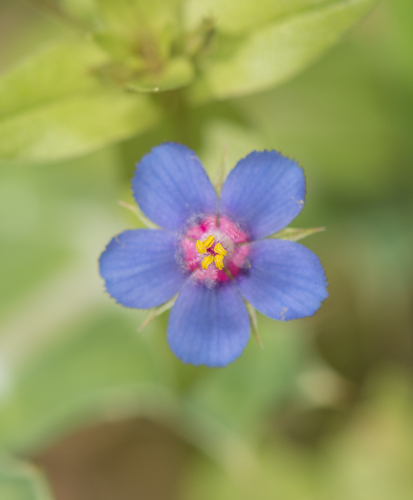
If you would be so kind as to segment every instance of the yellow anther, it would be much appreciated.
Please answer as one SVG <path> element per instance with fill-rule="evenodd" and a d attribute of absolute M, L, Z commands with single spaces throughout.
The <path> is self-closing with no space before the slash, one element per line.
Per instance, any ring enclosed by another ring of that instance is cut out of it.
<path fill-rule="evenodd" d="M 207 255 L 202 261 L 201 265 L 203 270 L 206 270 L 210 264 L 214 261 L 214 257 L 211 255 Z"/>
<path fill-rule="evenodd" d="M 197 240 L 196 244 L 196 248 L 199 254 L 202 254 L 206 252 L 206 247 L 204 243 L 202 241 L 198 240 Z"/>
<path fill-rule="evenodd" d="M 214 242 L 214 236 L 211 235 L 207 237 L 203 242 L 206 248 L 210 248 Z"/>
<path fill-rule="evenodd" d="M 224 256 L 228 253 L 227 252 L 224 248 L 220 243 L 217 243 L 214 248 L 214 251 L 219 254 L 219 255 Z"/>
<path fill-rule="evenodd" d="M 214 260 L 216 267 L 220 270 L 222 270 L 224 266 L 223 261 L 224 256 L 222 255 L 215 255 Z"/>

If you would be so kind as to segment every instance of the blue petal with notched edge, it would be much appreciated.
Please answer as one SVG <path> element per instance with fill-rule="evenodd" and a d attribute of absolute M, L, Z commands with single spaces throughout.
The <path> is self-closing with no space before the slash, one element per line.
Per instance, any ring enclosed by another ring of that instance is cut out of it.
<path fill-rule="evenodd" d="M 175 236 L 163 230 L 144 229 L 126 231 L 113 238 L 100 257 L 100 274 L 105 281 L 108 293 L 119 303 L 127 307 L 144 309 L 158 306 L 173 297 L 179 290 L 186 278 L 175 258 Z"/>
<path fill-rule="evenodd" d="M 302 170 L 294 161 L 287 158 L 275 151 L 265 151 L 263 152 L 253 152 L 240 161 L 229 174 L 222 188 L 220 207 L 220 214 L 228 217 L 242 225 L 252 240 L 266 237 L 277 232 L 289 224 L 300 212 L 304 204 L 305 192 L 305 178 Z"/>
<path fill-rule="evenodd" d="M 272 239 L 250 243 L 250 250 L 251 268 L 244 274 L 239 274 L 236 280 L 243 296 L 249 302 L 261 313 L 271 318 L 279 320 L 290 320 L 313 315 L 318 309 L 323 301 L 328 295 L 326 288 L 327 284 L 323 269 L 317 256 L 307 248 L 297 243 L 290 241 Z"/>
<path fill-rule="evenodd" d="M 144 214 L 161 227 L 172 230 L 180 230 L 191 217 L 198 214 L 211 214 L 217 212 L 217 196 L 205 170 L 195 153 L 185 146 L 174 143 L 165 143 L 152 149 L 151 153 L 144 156 L 138 165 L 132 182 L 134 197 Z"/>
<path fill-rule="evenodd" d="M 169 346 L 178 358 L 187 363 L 198 365 L 202 364 L 212 367 L 225 366 L 240 356 L 248 341 L 250 330 L 249 317 L 241 296 L 232 282 L 210 288 L 195 283 L 190 279 L 183 287 L 170 313 L 167 333 Z"/>

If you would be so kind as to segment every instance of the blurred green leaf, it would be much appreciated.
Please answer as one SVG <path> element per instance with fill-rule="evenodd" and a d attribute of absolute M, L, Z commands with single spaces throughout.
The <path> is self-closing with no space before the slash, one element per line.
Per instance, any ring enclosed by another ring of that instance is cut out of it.
<path fill-rule="evenodd" d="M 33 107 L 0 121 L 0 134 L 3 140 L 0 146 L 0 158 L 8 160 L 31 161 L 49 161 L 77 156 L 95 150 L 113 142 L 130 137 L 151 127 L 156 123 L 158 116 L 156 109 L 151 102 L 145 96 L 131 95 L 102 90 L 102 91 L 70 97 L 37 107 Z"/>
<path fill-rule="evenodd" d="M 406 50 L 411 54 L 413 50 L 413 34 L 411 28 L 413 20 L 413 4 L 408 0 L 395 0 L 392 4 L 392 12 L 395 19 L 398 33 L 400 37 L 404 42 L 406 46 Z"/>
<path fill-rule="evenodd" d="M 411 62 L 413 55 L 413 34 L 412 30 L 413 16 L 413 3 L 409 0 L 396 0 L 386 5 L 387 9 L 385 14 L 390 21 L 389 26 L 393 35 L 383 40 L 377 40 L 382 43 L 379 53 L 384 54 L 381 59 L 387 63 L 386 74 L 394 78 L 397 74 L 398 86 L 405 86 L 407 96 L 403 98 L 403 102 L 407 99 L 411 101 L 410 93 L 411 85 L 413 78 L 413 70 Z"/>
<path fill-rule="evenodd" d="M 134 36 L 138 40 L 138 30 L 144 27 L 159 30 L 168 27 L 175 27 L 177 24 L 177 18 L 178 8 L 182 0 L 119 0 L 115 1 L 111 0 L 97 0 L 98 6 L 109 29 L 124 34 Z"/>
<path fill-rule="evenodd" d="M 227 469 L 200 457 L 193 461 L 187 473 L 183 500 L 201 500 L 249 500 L 253 498 L 259 500 L 277 499 L 300 500 L 326 500 L 330 498 L 317 494 L 317 480 L 312 469 L 315 461 L 311 455 L 293 449 L 286 443 L 272 443 L 272 449 L 257 452 L 255 463 L 249 467 L 231 468 Z"/>
<path fill-rule="evenodd" d="M 93 40 L 104 50 L 111 56 L 116 60 L 122 61 L 126 61 L 134 57 L 138 60 L 138 54 L 134 55 L 131 45 L 123 38 L 117 34 L 105 31 L 99 31 L 93 34 Z"/>
<path fill-rule="evenodd" d="M 413 434 L 412 429 L 413 405 L 412 378 L 389 369 L 371 381 L 369 396 L 354 413 L 346 427 L 315 450 L 297 447 L 287 439 L 270 436 L 265 445 L 256 450 L 255 461 L 243 468 L 232 467 L 230 462 L 228 468 L 208 461 L 203 457 L 196 457 L 187 472 L 184 499 L 214 500 L 251 499 L 265 500 L 272 498 L 295 500 L 350 500 L 408 500 L 412 499 L 413 483 L 412 469 L 413 461 Z"/>
<path fill-rule="evenodd" d="M 346 429 L 327 446 L 320 463 L 326 498 L 365 500 L 411 500 L 413 490 L 413 477 L 411 472 L 413 465 L 413 388 L 411 375 L 400 370 L 394 366 L 376 374 L 369 382 L 365 400 L 353 417 Z"/>
<path fill-rule="evenodd" d="M 298 13 L 262 27 L 245 36 L 232 50 L 225 54 L 223 50 L 228 42 L 225 38 L 217 41 L 215 48 L 203 62 L 202 71 L 204 76 L 195 85 L 192 91 L 192 96 L 195 101 L 204 101 L 213 98 L 227 98 L 259 91 L 287 80 L 306 67 L 330 47 L 357 21 L 374 6 L 377 0 L 353 0 L 347 1 L 339 0 L 332 3 Z"/>
<path fill-rule="evenodd" d="M 308 10 L 314 7 L 324 4 L 329 3 L 330 0 L 246 0 L 205 0 L 201 2 L 197 0 L 188 0 L 185 4 L 184 17 L 186 25 L 189 29 L 195 29 L 202 23 L 204 19 L 210 18 L 215 22 L 218 30 L 223 32 L 232 33 L 242 33 L 261 24 L 266 24 L 280 17 L 302 10 Z"/>
<path fill-rule="evenodd" d="M 92 20 L 96 17 L 97 11 L 96 4 L 96 0 L 59 0 L 59 2 L 64 11 L 68 13 L 76 18 L 88 20 Z"/>
<path fill-rule="evenodd" d="M 27 464 L 4 458 L 0 460 L 0 496 L 1 500 L 51 500 L 51 494 L 43 478 L 35 468 Z"/>
<path fill-rule="evenodd" d="M 11 323 L 12 318 L 24 320 L 32 306 L 38 312 L 37 320 L 27 320 L 26 325 L 34 322 L 36 327 L 50 316 L 50 304 L 43 309 L 39 305 L 40 298 L 52 284 L 60 281 L 67 270 L 79 265 L 79 261 L 87 260 L 83 268 L 89 269 L 94 276 L 96 258 L 111 236 L 122 227 L 122 208 L 116 209 L 120 180 L 117 175 L 121 165 L 116 147 L 111 147 L 81 158 L 63 163 L 44 165 L 40 168 L 35 168 L 31 165 L 2 164 L 0 170 L 0 276 L 0 321 L 0 338 L 8 329 L 4 322 Z M 27 328 L 17 327 L 12 329 L 17 335 Z M 97 295 L 101 286 L 96 275 Z M 91 276 L 84 275 L 84 279 L 87 283 Z M 32 341 L 35 336 L 32 332 L 29 336 Z"/>
<path fill-rule="evenodd" d="M 187 59 L 183 57 L 175 57 L 177 58 L 170 59 L 161 73 L 153 75 L 149 74 L 131 81 L 127 85 L 128 89 L 140 92 L 154 92 L 170 90 L 185 86 L 191 83 L 195 76 L 194 68 L 191 62 Z"/>
<path fill-rule="evenodd" d="M 1 394 L 0 409 L 0 448 L 12 451 L 17 449 L 28 451 L 82 423 L 107 411 L 120 416 L 141 410 L 151 412 L 152 407 L 168 402 L 165 395 L 168 382 L 158 357 L 151 349 L 149 340 L 137 335 L 132 323 L 122 309 L 110 314 L 100 308 L 81 322 L 65 328 L 64 338 L 20 367 L 13 377 L 13 389 L 11 393 Z"/>
<path fill-rule="evenodd" d="M 0 148 L 0 158 L 4 160 L 35 161 L 48 161 L 80 155 L 134 135 L 151 127 L 157 121 L 157 113 L 152 103 L 144 96 L 129 95 L 103 88 L 98 79 L 92 74 L 105 59 L 102 52 L 89 43 L 63 43 L 35 56 L 6 74 L 0 81 L 0 134 L 3 138 Z"/>
<path fill-rule="evenodd" d="M 93 44 L 88 42 L 71 41 L 73 42 L 60 42 L 53 46 L 35 54 L 12 69 L 0 78 L 0 123 L 4 123 L 24 111 L 46 105 L 62 99 L 76 95 L 81 92 L 93 91 L 99 88 L 99 82 L 94 76 L 94 70 L 106 61 L 106 55 Z"/>

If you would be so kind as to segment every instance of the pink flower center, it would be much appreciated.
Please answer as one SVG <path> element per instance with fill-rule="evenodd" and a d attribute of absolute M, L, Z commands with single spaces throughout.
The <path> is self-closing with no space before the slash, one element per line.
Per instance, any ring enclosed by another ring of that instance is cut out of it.
<path fill-rule="evenodd" d="M 236 277 L 242 269 L 250 267 L 248 256 L 249 252 L 249 245 L 241 245 L 247 241 L 247 235 L 235 224 L 227 218 L 223 217 L 219 221 L 218 227 L 215 215 L 199 220 L 198 220 L 191 225 L 183 235 L 178 253 L 180 263 L 187 272 L 191 272 L 194 279 L 207 285 L 212 286 L 218 282 L 225 282 L 231 277 Z M 213 244 L 205 249 L 205 252 L 201 253 L 199 243 L 197 249 L 197 242 L 210 242 L 213 237 Z M 222 260 L 223 268 L 219 270 L 220 262 L 215 261 L 215 266 L 212 262 L 216 256 L 225 253 Z M 207 268 L 203 269 L 202 263 L 209 255 L 211 263 Z M 216 252 L 216 246 L 219 250 L 221 245 L 225 252 L 220 251 Z"/>

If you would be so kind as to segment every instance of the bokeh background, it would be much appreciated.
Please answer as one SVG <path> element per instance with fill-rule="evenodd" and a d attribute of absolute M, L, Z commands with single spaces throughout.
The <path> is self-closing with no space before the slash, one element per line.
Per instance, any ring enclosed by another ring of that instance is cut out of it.
<path fill-rule="evenodd" d="M 11 146 L 6 122 L 8 101 L 0 85 L 0 336 L 0 500 L 227 500 L 236 499 L 325 500 L 413 500 L 413 161 L 413 5 L 411 0 L 384 0 L 369 12 L 340 41 L 289 80 L 232 96 L 188 105 L 186 87 L 160 92 L 152 98 L 166 111 L 159 120 L 137 131 L 108 136 L 87 150 L 71 148 L 71 137 L 60 151 L 61 137 L 36 147 L 36 116 L 16 125 L 18 146 Z M 302 242 L 318 254 L 328 275 L 330 297 L 313 318 L 283 323 L 258 316 L 263 351 L 252 338 L 242 357 L 223 370 L 184 365 L 170 353 L 166 341 L 167 312 L 153 321 L 141 333 L 136 330 L 148 313 L 119 307 L 104 292 L 97 265 L 99 254 L 113 235 L 140 222 L 117 201 L 132 203 L 130 181 L 134 166 L 146 151 L 165 140 L 182 141 L 197 152 L 211 176 L 216 172 L 226 147 L 230 166 L 253 149 L 276 149 L 297 160 L 308 178 L 306 206 L 292 227 L 326 226 L 327 230 Z M 3 75 L 37 50 L 71 31 L 72 12 L 89 9 L 92 2 L 72 0 L 68 24 L 59 18 L 60 3 L 1 0 L 0 5 L 0 71 Z M 28 72 L 19 81 L 28 90 L 39 85 L 36 72 Z M 55 92 L 67 83 L 65 71 L 46 81 Z M 82 116 L 77 127 L 93 127 Z"/>

